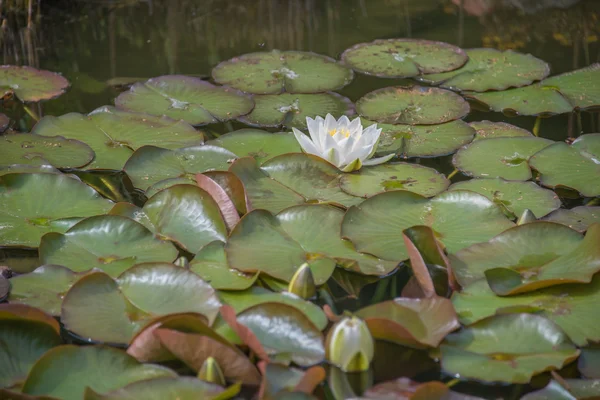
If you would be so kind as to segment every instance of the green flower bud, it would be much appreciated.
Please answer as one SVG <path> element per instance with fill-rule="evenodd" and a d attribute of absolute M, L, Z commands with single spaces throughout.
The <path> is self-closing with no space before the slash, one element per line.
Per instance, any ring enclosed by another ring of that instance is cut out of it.
<path fill-rule="evenodd" d="M 316 287 L 313 275 L 311 270 L 308 264 L 304 263 L 298 269 L 293 276 L 288 286 L 288 292 L 292 293 L 304 299 L 312 298 L 316 292 Z"/>
<path fill-rule="evenodd" d="M 216 384 L 221 386 L 225 386 L 226 382 L 222 371 L 217 361 L 212 357 L 208 357 L 204 362 L 198 374 L 198 378 L 203 381 Z"/>
<path fill-rule="evenodd" d="M 532 222 L 537 220 L 536 216 L 533 213 L 530 209 L 525 209 L 517 221 L 517 225 L 521 225 Z"/>
<path fill-rule="evenodd" d="M 355 372 L 368 370 L 374 355 L 374 340 L 365 322 L 361 319 L 355 316 L 345 317 L 334 325 L 328 333 L 326 341 L 326 356 L 329 362 L 337 366 L 342 370 L 346 372 Z"/>
<path fill-rule="evenodd" d="M 174 264 L 180 267 L 187 268 L 189 267 L 189 261 L 185 256 L 181 256 L 175 260 Z"/>

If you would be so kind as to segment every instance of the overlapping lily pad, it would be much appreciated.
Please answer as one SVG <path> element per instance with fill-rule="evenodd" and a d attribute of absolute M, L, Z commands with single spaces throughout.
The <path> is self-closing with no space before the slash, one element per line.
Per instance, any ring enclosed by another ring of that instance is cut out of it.
<path fill-rule="evenodd" d="M 472 244 L 484 241 L 513 226 L 494 203 L 483 196 L 473 192 L 457 190 L 443 193 L 429 200 L 416 194 L 405 191 L 396 191 L 379 194 L 368 199 L 358 206 L 351 207 L 344 217 L 341 230 L 342 236 L 351 240 L 358 251 L 374 255 L 384 259 L 401 261 L 409 257 L 402 243 L 402 230 L 415 225 L 426 225 L 432 228 L 436 236 L 444 245 L 449 252 L 453 253 Z"/>
<path fill-rule="evenodd" d="M 14 164 L 51 165 L 57 168 L 74 168 L 81 167 L 89 163 L 94 157 L 94 152 L 89 146 L 82 142 L 75 140 L 65 138 L 60 136 L 54 137 L 48 137 L 32 134 L 22 133 L 24 134 L 16 134 L 4 135 L 0 137 L 0 166 L 9 166 Z"/>
<path fill-rule="evenodd" d="M 159 116 L 165 115 L 178 120 L 183 120 L 193 125 L 202 125 L 230 120 L 246 114 L 252 110 L 254 104 L 251 98 L 234 89 L 217 86 L 198 78 L 181 75 L 167 75 L 152 78 L 142 83 L 135 83 L 130 90 L 119 95 L 115 101 L 117 107 L 128 111 L 143 112 Z"/>
<path fill-rule="evenodd" d="M 467 61 L 468 57 L 462 49 L 447 43 L 417 39 L 398 39 L 376 40 L 372 42 L 358 44 L 344 51 L 342 55 L 342 61 L 358 72 L 385 78 L 393 78 L 412 77 L 424 74 L 436 73 L 454 70 L 464 65 Z"/>
<path fill-rule="evenodd" d="M 0 92 L 4 98 L 7 94 L 13 93 L 19 99 L 24 102 L 34 102 L 51 99 L 60 96 L 68 87 L 69 83 L 62 75 L 45 70 L 39 70 L 35 68 L 27 66 L 1 65 L 0 68 Z"/>
<path fill-rule="evenodd" d="M 241 157 L 248 156 L 255 158 L 259 164 L 270 159 L 282 154 L 289 153 L 296 153 L 301 152 L 301 148 L 298 143 L 293 134 L 289 132 L 271 133 L 262 130 L 254 129 L 243 129 L 225 134 L 210 142 L 210 144 L 224 148 Z"/>
<path fill-rule="evenodd" d="M 559 198 L 553 191 L 541 188 L 533 182 L 507 181 L 500 178 L 494 178 L 490 179 L 474 179 L 458 182 L 450 186 L 449 190 L 470 190 L 485 196 L 496 203 L 510 215 L 514 217 L 520 216 L 527 208 L 537 217 L 542 217 L 557 209 L 561 206 L 561 202 Z"/>
<path fill-rule="evenodd" d="M 127 400 L 136 399 L 157 400 L 175 398 L 179 400 L 191 400 L 202 399 L 209 400 L 217 398 L 222 394 L 225 389 L 218 385 L 206 382 L 194 377 L 187 377 L 169 377 L 159 378 L 135 382 L 124 387 L 107 393 L 103 395 L 99 394 L 88 388 L 85 392 L 85 400 Z"/>
<path fill-rule="evenodd" d="M 600 248 L 597 244 L 600 239 L 600 224 L 592 224 L 584 239 L 581 234 L 563 225 L 550 222 L 540 221 L 526 224 L 507 230 L 485 243 L 475 244 L 450 256 L 454 272 L 459 283 L 464 286 L 485 277 L 493 291 L 501 295 L 515 294 L 564 283 L 581 282 L 590 282 L 591 278 L 600 268 Z"/>
<path fill-rule="evenodd" d="M 560 209 L 553 212 L 545 217 L 544 220 L 560 223 L 578 231 L 583 232 L 587 230 L 589 226 L 595 223 L 600 223 L 600 207 L 586 206 L 579 206 L 568 210 L 566 209 Z"/>
<path fill-rule="evenodd" d="M 248 93 L 261 94 L 278 94 L 282 92 L 295 93 L 316 93 L 339 89 L 352 81 L 353 77 L 353 71 L 338 63 L 333 58 L 309 52 L 291 51 L 282 52 L 275 50 L 270 52 L 260 52 L 246 54 L 221 63 L 213 69 L 212 75 L 216 82 L 222 84 L 230 86 Z"/>
<path fill-rule="evenodd" d="M 524 129 L 508 123 L 502 122 L 495 122 L 484 120 L 482 121 L 469 122 L 469 126 L 473 128 L 476 132 L 474 140 L 486 139 L 487 138 L 510 137 L 533 137 L 532 133 Z"/>
<path fill-rule="evenodd" d="M 356 104 L 357 111 L 362 117 L 382 123 L 395 124 L 426 125 L 440 124 L 462 118 L 467 115 L 470 109 L 468 104 L 462 97 L 451 91 L 435 88 L 416 86 L 410 87 L 387 87 L 370 92 L 358 100 Z"/>
<path fill-rule="evenodd" d="M 307 129 L 306 117 L 313 117 L 317 115 L 321 115 L 332 114 L 336 119 L 344 115 L 354 115 L 354 107 L 352 103 L 349 99 L 334 92 L 328 92 L 317 94 L 292 94 L 286 93 L 278 95 L 254 95 L 253 98 L 255 105 L 254 109 L 248 114 L 242 117 L 238 118 L 241 122 L 252 126 L 263 127 L 274 127 L 285 126 L 291 128 Z"/>
<path fill-rule="evenodd" d="M 594 400 L 600 396 L 600 380 L 570 379 L 562 379 L 561 377 L 560 382 L 554 379 L 551 380 L 550 383 L 543 388 L 529 393 L 522 397 L 521 400 Z"/>
<path fill-rule="evenodd" d="M 41 119 L 39 123 L 34 126 L 32 133 L 45 136 L 55 136 L 59 135 L 86 143 L 95 151 L 95 159 L 85 168 L 90 169 L 111 169 L 120 170 L 135 150 L 146 145 L 155 145 L 168 149 L 174 149 L 201 144 L 204 138 L 203 134 L 197 131 L 190 125 L 182 121 L 177 121 L 167 117 L 158 117 L 146 114 L 121 111 L 113 107 L 103 106 L 86 115 L 75 113 L 66 114 L 59 117 L 47 116 Z"/>
<path fill-rule="evenodd" d="M 600 152 L 600 134 L 591 134 L 582 136 L 570 145 L 563 143 L 556 143 L 534 154 L 529 161 L 530 166 L 535 169 L 541 174 L 540 180 L 543 185 L 553 188 L 562 186 L 577 190 L 584 196 L 594 197 L 600 195 Z"/>
<path fill-rule="evenodd" d="M 135 264 L 146 262 L 172 262 L 177 256 L 178 252 L 173 244 L 155 237 L 153 233 L 139 223 L 129 218 L 115 215 L 106 215 L 86 218 L 76 224 L 63 234 L 54 232 L 44 235 L 39 247 L 40 259 L 43 264 L 54 264 L 61 265 L 78 272 L 98 268 L 115 277 Z"/>
<path fill-rule="evenodd" d="M 501 137 L 476 141 L 460 149 L 453 157 L 454 166 L 468 176 L 483 178 L 503 178 L 509 180 L 517 180 L 522 181 L 529 180 L 532 176 L 531 170 L 527 162 L 531 156 L 553 143 L 551 140 L 533 137 Z"/>
<path fill-rule="evenodd" d="M 169 178 L 187 177 L 192 178 L 196 174 L 211 170 L 228 170 L 230 162 L 236 159 L 236 155 L 227 150 L 220 147 L 206 145 L 170 150 L 152 146 L 144 146 L 135 151 L 124 166 L 124 170 L 130 177 L 135 187 L 145 189 L 152 185 Z"/>
<path fill-rule="evenodd" d="M 420 80 L 446 88 L 457 90 L 465 90 L 477 92 L 484 92 L 490 90 L 504 90 L 510 87 L 521 87 L 546 78 L 550 71 L 549 64 L 529 54 L 518 53 L 511 50 L 501 51 L 490 48 L 480 48 L 465 50 L 469 58 L 465 65 L 452 71 L 438 74 L 430 74 L 422 76 Z"/>
<path fill-rule="evenodd" d="M 41 236 L 48 232 L 64 232 L 72 226 L 83 217 L 105 213 L 112 207 L 113 203 L 103 198 L 94 190 L 78 180 L 68 176 L 49 173 L 11 174 L 0 176 L 0 246 L 11 246 L 38 247 Z M 69 203 L 64 203 L 68 197 Z"/>
<path fill-rule="evenodd" d="M 482 320 L 456 333 L 448 335 L 441 347 L 442 368 L 446 373 L 459 375 L 463 378 L 475 379 L 490 382 L 528 383 L 533 376 L 548 370 L 559 369 L 576 358 L 580 353 L 563 331 L 550 321 L 542 316 L 530 314 L 509 314 L 497 316 Z"/>

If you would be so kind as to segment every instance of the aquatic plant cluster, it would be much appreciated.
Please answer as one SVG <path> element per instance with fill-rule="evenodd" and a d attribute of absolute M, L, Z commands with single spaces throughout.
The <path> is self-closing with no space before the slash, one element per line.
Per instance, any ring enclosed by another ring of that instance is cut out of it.
<path fill-rule="evenodd" d="M 464 50 L 446 43 L 411 39 L 390 39 L 358 44 L 346 50 L 339 60 L 308 52 L 277 51 L 246 54 L 221 63 L 212 70 L 212 81 L 181 75 L 162 76 L 136 83 L 117 97 L 114 104 L 83 114 L 42 117 L 29 134 L 11 130 L 9 117 L 2 116 L 0 143 L 0 246 L 9 254 L 0 279 L 0 399 L 205 399 L 258 398 L 478 399 L 471 390 L 511 385 L 523 399 L 600 397 L 600 327 L 597 323 L 600 282 L 600 133 L 589 133 L 563 143 L 539 137 L 539 122 L 533 132 L 502 122 L 463 122 L 473 106 L 511 114 L 543 117 L 600 108 L 600 64 L 552 77 L 547 63 L 528 54 L 490 49 Z M 2 66 L 0 76 L 5 99 L 18 98 L 32 116 L 27 104 L 60 96 L 69 85 L 61 75 L 28 67 Z M 352 81 L 356 72 L 383 78 L 413 78 L 410 86 L 390 86 L 367 93 L 355 102 L 335 92 Z M 448 176 L 417 161 L 450 155 L 455 171 Z M 209 127 L 234 120 L 252 127 L 218 134 Z M 26 250 L 40 257 L 34 268 L 19 262 L 18 253 Z M 368 374 L 383 364 L 391 380 L 374 383 Z M 357 309 L 344 309 L 347 299 L 363 299 L 367 292 L 371 297 Z"/>

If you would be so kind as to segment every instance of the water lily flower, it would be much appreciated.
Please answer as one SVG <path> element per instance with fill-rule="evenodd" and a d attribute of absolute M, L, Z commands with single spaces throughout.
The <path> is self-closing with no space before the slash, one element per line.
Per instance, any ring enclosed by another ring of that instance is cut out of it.
<path fill-rule="evenodd" d="M 313 119 L 309 117 L 306 118 L 310 138 L 297 129 L 293 128 L 295 136 L 304 152 L 323 158 L 345 172 L 349 172 L 360 169 L 363 165 L 370 166 L 383 163 L 392 158 L 394 154 L 372 159 L 382 130 L 374 124 L 363 130 L 360 118 L 350 121 L 347 116 L 343 116 L 337 121 L 331 114 L 327 114 L 325 118 L 319 117 Z"/>
<path fill-rule="evenodd" d="M 328 333 L 326 340 L 326 357 L 328 361 L 337 366 L 344 372 L 355 372 L 368 370 L 374 355 L 374 340 L 366 323 L 361 319 L 355 316 L 346 316 L 335 324 Z"/>

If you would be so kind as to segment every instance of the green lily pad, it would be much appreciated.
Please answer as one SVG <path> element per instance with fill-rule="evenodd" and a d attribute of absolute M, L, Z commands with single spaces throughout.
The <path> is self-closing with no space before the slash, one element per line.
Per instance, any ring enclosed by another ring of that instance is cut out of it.
<path fill-rule="evenodd" d="M 285 126 L 291 128 L 307 129 L 306 117 L 313 117 L 321 115 L 332 114 L 336 119 L 344 115 L 350 116 L 354 114 L 354 107 L 351 101 L 345 97 L 333 92 L 317 94 L 294 94 L 286 93 L 278 95 L 254 95 L 253 98 L 255 105 L 254 109 L 248 114 L 242 117 L 238 118 L 239 121 L 252 126 L 263 127 L 274 127 Z"/>
<path fill-rule="evenodd" d="M 476 379 L 489 382 L 528 383 L 533 376 L 547 370 L 558 369 L 575 359 L 579 355 L 579 351 L 556 325 L 544 317 L 531 314 L 510 314 L 492 317 L 478 322 L 456 333 L 448 335 L 441 347 L 442 369 L 447 373 L 469 379 Z"/>
<path fill-rule="evenodd" d="M 465 65 L 458 69 L 446 73 L 424 75 L 418 79 L 434 85 L 455 90 L 465 90 L 479 92 L 484 92 L 490 90 L 504 90 L 511 87 L 520 87 L 528 85 L 535 81 L 539 81 L 547 77 L 551 70 L 547 63 L 529 54 L 523 54 L 510 50 L 502 51 L 490 48 L 466 49 L 469 59 Z"/>
<path fill-rule="evenodd" d="M 503 178 L 509 180 L 526 181 L 532 177 L 530 166 L 527 162 L 531 156 L 554 143 L 550 140 L 534 137 L 501 137 L 475 141 L 460 149 L 454 156 L 452 161 L 455 167 L 468 176 L 483 178 Z"/>
<path fill-rule="evenodd" d="M 211 141 L 210 144 L 224 148 L 241 157 L 248 156 L 255 158 L 259 164 L 260 164 L 279 155 L 287 153 L 297 153 L 301 152 L 301 148 L 298 143 L 293 134 L 289 132 L 271 133 L 262 130 L 254 129 L 243 129 L 225 134 Z"/>
<path fill-rule="evenodd" d="M 268 176 L 266 173 L 261 170 L 254 159 L 250 157 L 245 157 L 237 160 L 232 164 L 229 170 L 240 179 L 244 186 L 250 209 L 264 209 L 275 213 L 294 205 L 302 204 L 306 201 L 304 197 Z"/>
<path fill-rule="evenodd" d="M 172 186 L 185 184 L 190 185 L 196 185 L 195 175 L 190 174 L 179 177 L 171 178 L 164 179 L 155 183 L 146 189 L 145 192 L 146 197 L 149 198 L 153 196 L 159 192 Z"/>
<path fill-rule="evenodd" d="M 46 137 L 33 134 L 24 133 L 20 134 L 14 134 L 4 135 L 0 137 L 0 166 L 9 166 L 15 164 L 50 164 L 57 168 L 74 168 L 81 167 L 89 163 L 94 157 L 94 153 L 90 147 L 84 143 L 76 140 L 66 139 L 62 136 L 52 137 Z"/>
<path fill-rule="evenodd" d="M 398 298 L 362 308 L 355 314 L 365 321 L 375 339 L 385 340 L 414 347 L 437 347 L 447 334 L 460 327 L 455 311 L 450 300 L 442 297 L 433 297 L 420 299 Z"/>
<path fill-rule="evenodd" d="M 317 386 L 326 378 L 326 373 L 323 367 L 317 366 L 304 370 L 288 367 L 272 362 L 265 365 L 263 369 L 263 377 L 260 392 L 268 398 L 282 399 L 281 395 L 285 399 L 295 399 L 300 400 L 314 398 L 305 393 L 312 393 Z M 289 397 L 290 394 L 302 394 L 307 397 Z M 293 392 L 298 385 L 303 392 Z"/>
<path fill-rule="evenodd" d="M 492 178 L 490 179 L 473 179 L 455 183 L 450 186 L 449 190 L 469 190 L 485 196 L 497 204 L 506 211 L 508 215 L 514 217 L 519 216 L 527 209 L 533 212 L 535 216 L 542 217 L 557 209 L 561 206 L 561 202 L 559 198 L 553 191 L 542 188 L 532 182 L 508 181 L 501 178 Z"/>
<path fill-rule="evenodd" d="M 531 392 L 522 397 L 521 400 L 592 400 L 597 399 L 600 395 L 600 380 L 568 379 L 561 379 L 561 382 L 552 379 L 548 385 L 542 389 Z"/>
<path fill-rule="evenodd" d="M 448 187 L 450 183 L 444 175 L 431 168 L 425 167 L 420 165 L 407 163 L 387 163 L 371 167 L 365 167 L 354 173 L 348 174 L 343 174 L 340 180 L 340 186 L 343 191 L 351 195 L 366 198 L 370 197 L 379 193 L 394 190 L 404 190 L 416 193 L 425 197 L 432 197 L 442 192 Z"/>
<path fill-rule="evenodd" d="M 65 294 L 74 283 L 84 274 L 76 273 L 65 267 L 57 265 L 42 265 L 31 272 L 13 277 L 10 280 L 12 287 L 9 298 L 10 303 L 25 304 L 42 310 L 53 316 L 60 316 L 61 310 L 61 305 Z"/>
<path fill-rule="evenodd" d="M 99 393 L 105 393 L 134 382 L 163 377 L 176 377 L 175 373 L 169 369 L 156 365 L 142 364 L 121 350 L 108 347 L 92 346 L 79 347 L 72 345 L 63 345 L 46 352 L 36 363 L 31 370 L 23 387 L 22 393 L 32 395 L 46 395 L 66 400 L 81 400 L 87 387 Z M 64 379 L 65 376 L 70 376 L 77 379 Z"/>
<path fill-rule="evenodd" d="M 406 191 L 395 191 L 379 194 L 368 199 L 358 206 L 351 207 L 344 216 L 341 232 L 342 236 L 351 240 L 359 252 L 371 254 L 384 259 L 401 261 L 407 259 L 408 255 L 402 239 L 402 231 L 415 225 L 426 225 L 432 228 L 436 236 L 444 245 L 449 252 L 453 253 L 474 243 L 485 241 L 514 225 L 508 220 L 494 203 L 483 196 L 472 192 L 459 190 L 443 193 L 429 200 L 419 195 Z"/>
<path fill-rule="evenodd" d="M 59 117 L 47 116 L 41 119 L 39 123 L 34 126 L 32 133 L 45 136 L 55 136 L 59 135 L 84 142 L 92 148 L 95 153 L 95 158 L 85 169 L 110 169 L 121 170 L 127 160 L 136 149 L 148 145 L 154 145 L 169 149 L 174 149 L 202 144 L 204 140 L 204 135 L 183 121 L 176 121 L 167 117 L 158 117 L 146 114 L 128 112 L 119 110 L 113 107 L 103 106 L 86 115 L 75 113 L 70 113 Z"/>
<path fill-rule="evenodd" d="M 213 288 L 221 290 L 243 290 L 247 289 L 253 285 L 258 277 L 258 273 L 246 273 L 229 267 L 227 261 L 223 242 L 219 241 L 215 241 L 206 245 L 198 252 L 190 263 L 190 270 L 198 275 L 210 284 Z"/>
<path fill-rule="evenodd" d="M 260 168 L 260 170 L 279 183 L 284 185 L 295 192 L 303 196 L 308 201 L 326 202 L 340 204 L 344 206 L 350 206 L 360 203 L 363 199 L 345 193 L 340 187 L 340 180 L 344 175 L 339 169 L 326 161 L 313 155 L 300 153 L 287 154 L 276 157 L 264 163 Z"/>
<path fill-rule="evenodd" d="M 394 153 L 402 157 L 433 157 L 451 154 L 460 147 L 472 141 L 474 136 L 474 130 L 470 128 L 468 124 L 461 120 L 456 120 L 444 124 L 430 125 L 380 124 L 376 125 L 383 130 L 382 131 L 376 152 L 377 155 L 384 155 Z M 367 127 L 375 122 L 363 119 L 363 125 Z"/>
<path fill-rule="evenodd" d="M 531 137 L 534 135 L 527 130 L 504 122 L 495 122 L 485 120 L 481 121 L 470 122 L 469 126 L 473 128 L 476 132 L 474 140 L 479 140 L 488 138 L 509 137 Z"/>
<path fill-rule="evenodd" d="M 588 228 L 588 227 L 594 223 L 600 223 L 600 207 L 586 206 L 579 206 L 569 210 L 565 209 L 559 209 L 546 216 L 544 219 L 545 220 L 562 224 L 580 232 L 585 232 Z"/>
<path fill-rule="evenodd" d="M 212 76 L 217 83 L 230 86 L 248 93 L 261 94 L 278 94 L 282 92 L 295 93 L 315 93 L 339 89 L 351 82 L 353 78 L 353 71 L 329 57 L 310 52 L 290 51 L 283 52 L 276 50 L 269 52 L 261 52 L 246 54 L 221 63 L 213 69 Z"/>
<path fill-rule="evenodd" d="M 87 218 L 79 222 L 63 234 L 54 232 L 46 234 L 41 240 L 39 252 L 41 264 L 55 264 L 64 266 L 76 272 L 86 271 L 94 268 L 98 268 L 115 277 L 135 264 L 146 262 L 172 262 L 177 256 L 178 252 L 174 245 L 169 242 L 161 240 L 145 227 L 137 222 L 126 217 L 111 215 L 104 215 Z"/>
<path fill-rule="evenodd" d="M 503 232 L 485 243 L 475 244 L 450 256 L 452 267 L 458 281 L 463 287 L 485 277 L 496 294 L 505 295 L 525 292 L 563 283 L 582 282 L 590 282 L 593 274 L 600 270 L 600 247 L 596 246 L 600 238 L 600 224 L 591 225 L 585 238 L 579 233 L 563 225 L 544 221 L 539 221 L 518 226 Z"/>
<path fill-rule="evenodd" d="M 540 173 L 540 182 L 545 186 L 553 188 L 560 187 L 567 187 L 578 191 L 584 196 L 594 197 L 600 195 L 600 152 L 600 148 L 594 149 L 591 145 L 589 149 L 585 145 L 589 142 L 600 143 L 600 134 L 584 135 L 570 146 L 565 143 L 555 143 L 533 155 L 529 161 L 529 165 Z M 589 150 L 597 152 L 593 153 Z"/>
<path fill-rule="evenodd" d="M 296 269 L 306 262 L 310 264 L 317 285 L 321 284 L 332 274 L 335 262 L 346 269 L 368 275 L 384 276 L 396 268 L 395 262 L 381 260 L 371 256 L 357 252 L 351 242 L 340 237 L 339 230 L 344 214 L 340 209 L 327 205 L 301 205 L 286 209 L 275 216 L 263 210 L 256 210 L 246 215 L 232 232 L 226 247 L 227 258 L 231 267 L 244 271 L 261 271 L 273 277 L 287 282 L 291 279 Z"/>
<path fill-rule="evenodd" d="M 537 84 L 515 89 L 494 92 L 478 93 L 474 92 L 462 93 L 467 97 L 478 101 L 488 106 L 491 110 L 501 112 L 520 115 L 538 115 L 545 116 L 570 112 L 576 109 L 586 109 L 600 107 L 600 64 L 594 64 L 588 67 L 546 79 Z"/>
<path fill-rule="evenodd" d="M 62 75 L 45 70 L 40 70 L 27 66 L 1 65 L 0 68 L 0 92 L 2 97 L 12 93 L 20 100 L 24 102 L 36 102 L 55 98 L 63 94 L 70 84 Z"/>
<path fill-rule="evenodd" d="M 38 247 L 41 238 L 46 232 L 65 231 L 73 225 L 82 217 L 105 213 L 112 207 L 113 203 L 101 197 L 95 190 L 75 179 L 66 175 L 39 173 L 16 174 L 12 173 L 0 176 L 0 245 L 7 246 Z M 68 204 L 64 203 L 68 198 Z"/>
<path fill-rule="evenodd" d="M 189 400 L 203 399 L 208 400 L 215 398 L 223 392 L 224 388 L 218 385 L 206 382 L 194 377 L 164 377 L 135 382 L 121 388 L 102 395 L 95 392 L 91 388 L 86 389 L 84 399 L 87 400 L 131 400 L 135 399 L 158 400 L 168 399 Z"/>
<path fill-rule="evenodd" d="M 217 86 L 198 78 L 180 75 L 167 75 L 152 78 L 142 83 L 136 83 L 126 92 L 121 93 L 115 100 L 116 107 L 129 111 L 143 112 L 159 116 L 165 115 L 177 120 L 183 120 L 193 125 L 202 125 L 230 120 L 246 114 L 251 111 L 254 106 L 252 99 L 235 89 Z"/>
<path fill-rule="evenodd" d="M 458 47 L 446 43 L 419 39 L 403 39 L 392 39 L 378 40 L 368 43 L 360 43 L 344 51 L 341 57 L 343 62 L 358 72 L 385 78 L 392 78 L 413 77 L 423 74 L 444 72 L 456 69 L 464 65 L 469 58 L 464 51 Z"/>
<path fill-rule="evenodd" d="M 460 292 L 455 292 L 452 298 L 452 302 L 461 323 L 469 325 L 495 314 L 506 314 L 516 312 L 528 312 L 543 316 L 558 325 L 570 338 L 578 346 L 586 345 L 589 341 L 600 341 L 600 327 L 594 321 L 593 317 L 597 312 L 598 303 L 600 299 L 600 276 L 596 276 L 590 284 L 568 284 L 556 286 L 514 296 L 497 296 L 490 288 L 485 280 L 476 281 L 468 285 Z"/>
<path fill-rule="evenodd" d="M 14 164 L 4 167 L 0 167 L 0 176 L 13 173 L 50 173 L 59 175 L 63 173 L 54 167 L 50 165 L 46 164 L 37 165 L 19 164 Z"/>
<path fill-rule="evenodd" d="M 145 190 L 152 185 L 169 178 L 186 177 L 192 178 L 196 174 L 211 170 L 227 170 L 230 162 L 236 159 L 236 155 L 220 147 L 206 145 L 170 150 L 152 146 L 144 146 L 135 151 L 124 166 L 124 170 L 130 177 L 135 187 Z"/>
<path fill-rule="evenodd" d="M 468 114 L 470 110 L 469 105 L 462 97 L 451 91 L 435 88 L 417 86 L 407 87 L 398 86 L 379 89 L 366 94 L 356 102 L 356 110 L 362 117 L 382 123 L 395 124 L 426 125 L 440 124 L 459 119 Z"/>

